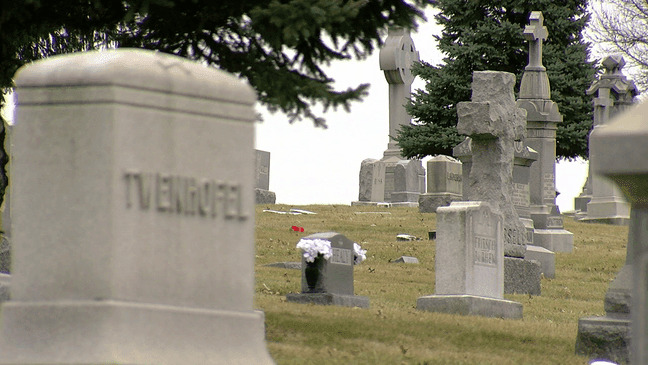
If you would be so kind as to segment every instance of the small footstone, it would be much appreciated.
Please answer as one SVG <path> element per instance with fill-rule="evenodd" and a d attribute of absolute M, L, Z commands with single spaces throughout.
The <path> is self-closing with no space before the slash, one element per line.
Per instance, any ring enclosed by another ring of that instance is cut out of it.
<path fill-rule="evenodd" d="M 390 262 L 394 263 L 398 263 L 415 264 L 419 264 L 419 262 L 417 258 L 416 257 L 406 256 L 402 256 Z"/>

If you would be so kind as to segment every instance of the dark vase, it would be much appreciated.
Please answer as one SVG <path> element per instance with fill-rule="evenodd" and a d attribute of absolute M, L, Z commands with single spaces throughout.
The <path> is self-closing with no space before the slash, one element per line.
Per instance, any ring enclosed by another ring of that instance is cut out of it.
<path fill-rule="evenodd" d="M 320 280 L 321 275 L 321 271 L 324 259 L 322 255 L 318 255 L 313 262 L 306 262 L 306 266 L 304 270 L 304 273 L 308 289 L 307 289 L 306 293 L 316 293 L 323 292 L 323 289 L 318 285 Z"/>

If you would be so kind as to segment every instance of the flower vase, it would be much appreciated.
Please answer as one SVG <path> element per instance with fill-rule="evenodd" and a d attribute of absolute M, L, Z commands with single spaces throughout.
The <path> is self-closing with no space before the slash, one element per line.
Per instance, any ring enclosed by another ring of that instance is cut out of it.
<path fill-rule="evenodd" d="M 325 258 L 320 254 L 315 258 L 313 262 L 305 262 L 306 266 L 304 270 L 304 275 L 306 280 L 307 288 L 306 293 L 320 293 L 324 291 L 321 287 L 320 278 L 321 280 L 321 273 L 323 266 Z"/>

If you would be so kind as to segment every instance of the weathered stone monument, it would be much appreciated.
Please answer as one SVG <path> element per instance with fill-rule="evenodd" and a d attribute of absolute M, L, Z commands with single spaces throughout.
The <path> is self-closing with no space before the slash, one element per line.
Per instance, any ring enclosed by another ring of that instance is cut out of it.
<path fill-rule="evenodd" d="M 530 218 L 529 180 L 530 176 L 530 166 L 537 158 L 537 152 L 525 145 L 524 141 L 514 141 L 514 153 L 512 183 L 510 193 L 512 203 L 525 229 L 526 249 L 524 256 L 524 262 L 520 262 L 518 257 L 514 258 L 505 256 L 505 293 L 526 293 L 539 295 L 541 290 L 540 280 L 537 271 L 549 278 L 555 278 L 555 253 L 533 244 L 533 222 Z M 467 185 L 472 165 L 472 139 L 468 137 L 462 142 L 453 148 L 453 155 L 462 162 L 463 179 L 467 184 L 463 186 L 466 192 L 471 188 Z M 532 260 L 539 261 L 540 269 Z M 468 193 L 463 200 L 468 200 Z"/>
<path fill-rule="evenodd" d="M 580 318 L 575 352 L 592 357 L 606 358 L 616 362 L 638 365 L 648 363 L 648 193 L 648 164 L 645 156 L 648 156 L 648 124 L 646 120 L 648 113 L 648 103 L 643 103 L 627 111 L 608 124 L 595 128 L 590 137 L 591 171 L 593 175 L 605 176 L 615 182 L 631 205 L 630 225 L 628 238 L 626 262 L 614 280 L 610 285 L 605 297 L 606 316 Z"/>
<path fill-rule="evenodd" d="M 524 29 L 524 35 L 529 42 L 529 63 L 526 67 L 522 78 L 517 106 L 527 111 L 527 127 L 526 144 L 538 153 L 538 160 L 531 165 L 530 182 L 530 214 L 534 224 L 534 245 L 543 247 L 553 252 L 573 252 L 573 233 L 564 230 L 562 217 L 555 202 L 556 193 L 555 186 L 556 134 L 557 123 L 562 122 L 562 116 L 559 112 L 557 104 L 550 99 L 550 85 L 546 70 L 542 63 L 542 46 L 548 35 L 547 29 L 543 24 L 544 19 L 541 11 L 533 11 L 530 16 L 530 24 Z"/>
<path fill-rule="evenodd" d="M 370 303 L 367 297 L 354 295 L 353 269 L 354 265 L 354 242 L 345 236 L 335 232 L 327 232 L 309 235 L 301 240 L 317 242 L 316 240 L 326 241 L 331 246 L 330 259 L 320 255 L 311 262 L 307 261 L 306 257 L 302 254 L 302 293 L 290 293 L 286 295 L 286 299 L 291 302 L 302 303 L 310 303 L 322 305 L 334 305 L 352 307 L 369 308 Z"/>
<path fill-rule="evenodd" d="M 440 155 L 434 157 L 427 162 L 427 192 L 419 196 L 419 211 L 422 213 L 434 213 L 439 206 L 447 206 L 453 201 L 461 201 L 463 192 L 463 180 L 462 163 L 458 160 L 448 156 Z"/>
<path fill-rule="evenodd" d="M 254 278 L 254 91 L 232 75 L 174 56 L 145 50 L 121 49 L 56 56 L 30 64 L 19 70 L 16 77 L 18 108 L 12 138 L 12 186 L 13 256 L 11 300 L 3 304 L 0 334 L 0 364 L 273 364 L 265 346 L 263 313 L 253 310 Z"/>
<path fill-rule="evenodd" d="M 352 202 L 352 205 L 374 205 L 387 203 L 396 206 L 418 206 L 419 195 L 425 192 L 425 171 L 420 160 L 406 160 L 402 158 L 400 149 L 395 141 L 390 138 L 396 136 L 401 125 L 409 124 L 411 119 L 404 106 L 408 102 L 414 77 L 411 72 L 411 64 L 419 60 L 419 55 L 409 34 L 409 30 L 401 28 L 390 28 L 387 39 L 379 54 L 380 66 L 389 85 L 389 132 L 390 140 L 381 160 L 369 159 L 362 160 L 359 179 L 359 197 L 357 202 Z"/>
<path fill-rule="evenodd" d="M 269 190 L 270 162 L 270 152 L 259 150 L 255 150 L 256 166 L 255 193 L 255 204 L 275 204 L 276 200 L 276 194 Z"/>
<path fill-rule="evenodd" d="M 516 107 L 513 92 L 515 77 L 512 73 L 484 71 L 473 73 L 472 101 L 457 103 L 458 133 L 471 137 L 472 161 L 463 199 L 470 201 L 452 202 L 450 206 L 437 208 L 436 267 L 435 273 L 436 279 L 435 295 L 420 297 L 417 302 L 417 309 L 454 313 L 473 314 L 519 319 L 522 315 L 522 304 L 502 300 L 505 289 L 505 254 L 522 262 L 526 250 L 525 229 L 516 212 L 511 201 L 510 191 L 512 182 L 514 155 L 514 142 L 523 138 L 525 131 L 525 110 Z M 539 270 L 536 278 L 539 285 Z"/>
<path fill-rule="evenodd" d="M 506 318 L 522 318 L 522 304 L 503 299 L 504 287 L 504 237 L 502 215 L 491 210 L 490 204 L 483 202 L 452 202 L 450 206 L 437 208 L 437 231 L 435 265 L 435 294 L 417 298 L 417 309 L 436 312 Z"/>
<path fill-rule="evenodd" d="M 459 122 L 457 126 L 459 133 L 469 136 L 472 156 L 468 181 L 464 186 L 464 201 L 485 201 L 490 203 L 494 210 L 503 214 L 505 267 L 504 293 L 525 293 L 540 295 L 541 290 L 540 279 L 540 263 L 524 260 L 527 242 L 526 228 L 520 219 L 512 200 L 511 193 L 513 189 L 513 170 L 516 142 L 524 138 L 525 130 L 525 110 L 516 107 L 513 91 L 515 80 L 513 74 L 498 72 L 487 71 L 473 73 L 473 86 L 472 102 L 460 102 L 457 107 Z"/>
<path fill-rule="evenodd" d="M 639 93 L 633 81 L 627 79 L 621 71 L 626 62 L 621 55 L 606 56 L 602 62 L 605 71 L 591 86 L 587 93 L 594 96 L 594 129 L 606 124 L 612 119 L 625 111 L 634 104 L 635 98 Z M 592 174 L 591 169 L 581 196 L 575 198 L 575 205 L 581 208 L 575 217 L 583 222 L 605 223 L 620 225 L 627 225 L 630 217 L 630 205 L 625 199 L 617 186 L 606 178 Z M 590 165 L 595 164 L 592 160 L 590 153 Z"/>

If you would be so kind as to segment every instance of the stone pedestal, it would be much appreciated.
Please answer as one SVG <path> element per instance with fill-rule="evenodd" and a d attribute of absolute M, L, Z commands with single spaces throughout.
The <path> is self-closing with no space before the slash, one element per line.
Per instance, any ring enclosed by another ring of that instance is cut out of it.
<path fill-rule="evenodd" d="M 630 339 L 631 317 L 630 313 L 632 297 L 632 264 L 627 262 L 611 283 L 605 296 L 604 305 L 606 316 L 595 316 L 580 318 L 578 324 L 578 331 L 575 348 L 576 354 L 594 358 L 606 359 L 621 364 L 630 364 Z"/>
<path fill-rule="evenodd" d="M 448 156 L 438 155 L 427 161 L 427 192 L 419 196 L 419 212 L 424 213 L 434 213 L 438 207 L 448 205 L 453 201 L 458 201 L 462 200 L 462 188 L 463 184 L 462 165 L 460 161 Z"/>
<path fill-rule="evenodd" d="M 122 49 L 51 57 L 25 66 L 16 75 L 18 106 L 13 136 L 12 176 L 13 260 L 11 300 L 3 304 L 0 334 L 0 364 L 273 364 L 264 344 L 264 314 L 253 309 L 254 281 L 254 147 L 255 92 L 234 76 L 175 56 L 144 50 Z"/>
<path fill-rule="evenodd" d="M 503 299 L 504 287 L 504 247 L 502 217 L 499 213 L 492 212 L 488 203 L 482 202 L 453 202 L 450 206 L 437 208 L 437 228 L 435 270 L 435 294 L 421 297 L 417 301 L 417 309 L 429 311 L 467 315 L 475 315 L 506 318 L 522 318 L 522 304 Z"/>
<path fill-rule="evenodd" d="M 339 233 L 331 232 L 313 234 L 303 238 L 303 240 L 324 240 L 330 242 L 332 250 L 332 256 L 327 260 L 321 255 L 312 262 L 308 262 L 302 255 L 302 289 L 301 293 L 291 293 L 286 295 L 286 299 L 291 302 L 306 304 L 331 305 L 365 308 L 369 308 L 370 303 L 367 297 L 354 295 L 353 267 L 354 263 L 354 242 Z"/>

